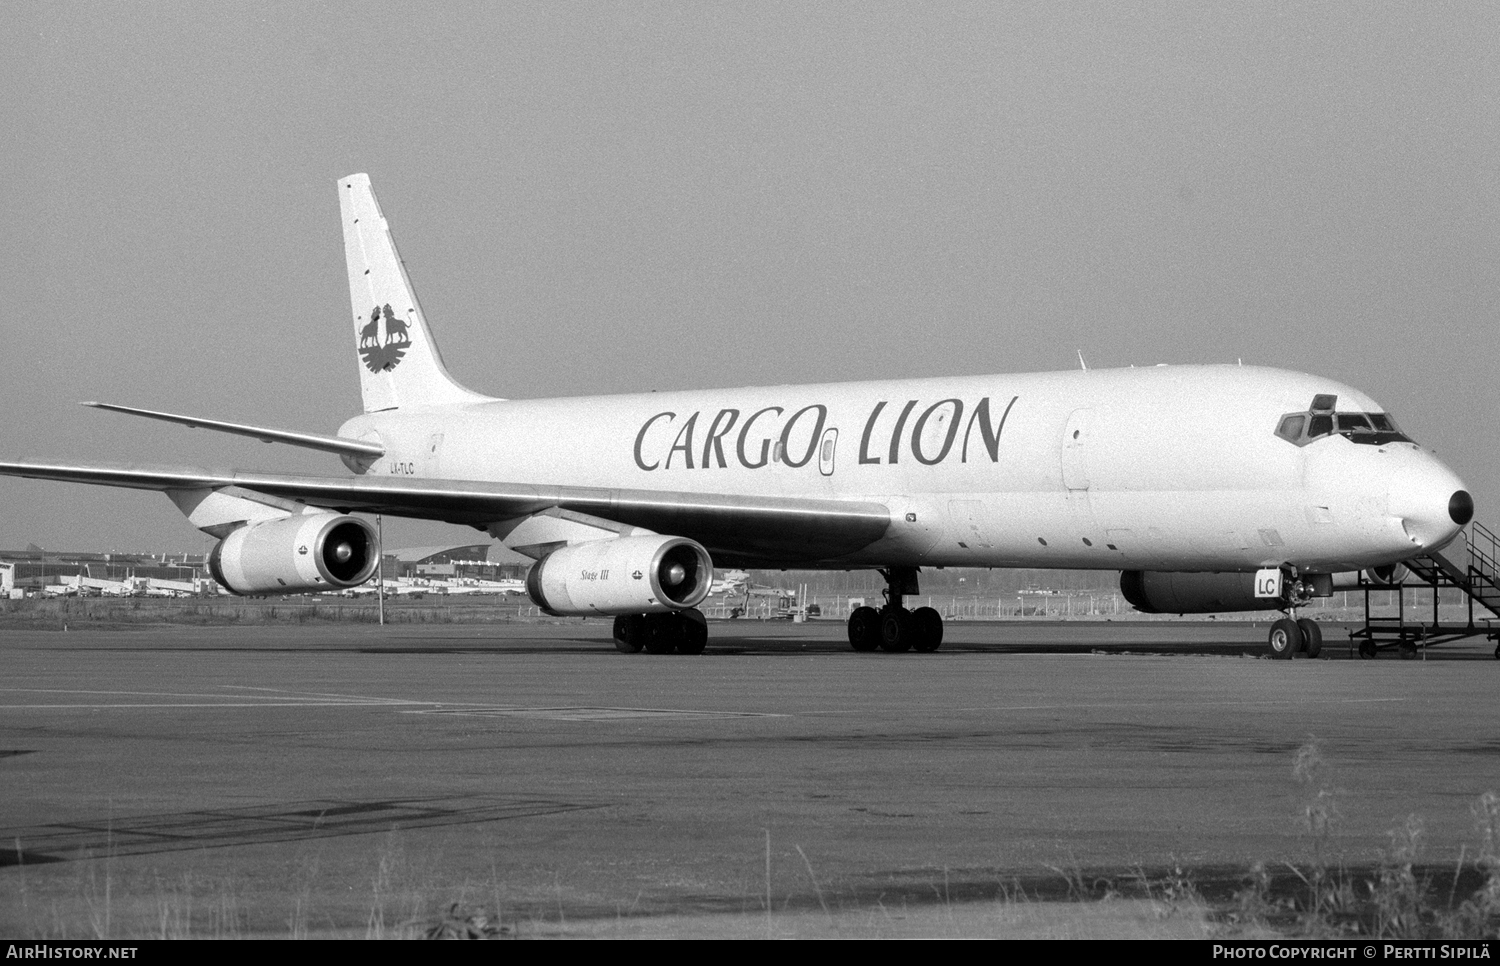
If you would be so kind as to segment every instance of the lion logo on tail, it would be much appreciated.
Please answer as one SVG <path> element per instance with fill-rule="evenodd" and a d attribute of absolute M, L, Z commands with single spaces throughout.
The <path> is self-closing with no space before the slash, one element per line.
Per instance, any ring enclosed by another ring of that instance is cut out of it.
<path fill-rule="evenodd" d="M 389 372 L 401 361 L 412 342 L 409 323 L 395 315 L 390 304 L 373 308 L 368 322 L 360 328 L 358 351 L 366 366 L 372 373 Z M 381 342 L 380 323 L 383 315 L 385 342 Z"/>

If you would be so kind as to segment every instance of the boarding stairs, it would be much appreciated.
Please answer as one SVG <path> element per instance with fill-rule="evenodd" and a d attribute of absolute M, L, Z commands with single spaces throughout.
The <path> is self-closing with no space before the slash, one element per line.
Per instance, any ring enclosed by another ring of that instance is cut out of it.
<path fill-rule="evenodd" d="M 1495 532 L 1477 522 L 1471 522 L 1456 539 L 1441 551 L 1432 551 L 1403 562 L 1409 576 L 1392 582 L 1381 582 L 1362 572 L 1359 586 L 1364 592 L 1364 626 L 1351 632 L 1351 642 L 1358 641 L 1361 657 L 1373 657 L 1380 648 L 1396 647 L 1403 658 L 1415 657 L 1419 648 L 1480 636 L 1496 642 L 1495 656 L 1500 659 L 1500 562 L 1500 541 Z M 1441 591 L 1450 588 L 1461 590 L 1467 603 L 1467 624 L 1442 624 L 1439 609 Z M 1432 594 L 1431 622 L 1423 621 L 1417 607 L 1408 612 L 1405 592 L 1413 587 Z M 1372 592 L 1395 591 L 1396 615 L 1372 616 Z"/>

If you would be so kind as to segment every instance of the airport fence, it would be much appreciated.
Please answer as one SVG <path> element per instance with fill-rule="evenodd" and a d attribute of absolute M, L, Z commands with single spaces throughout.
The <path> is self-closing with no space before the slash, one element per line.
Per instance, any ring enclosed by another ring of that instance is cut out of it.
<path fill-rule="evenodd" d="M 380 610 L 374 599 L 298 595 L 281 598 L 71 598 L 0 600 L 0 625 L 47 625 L 67 623 L 142 624 L 378 623 Z M 1178 615 L 1147 615 L 1137 612 L 1116 592 L 1028 592 L 1008 595 L 915 595 L 905 598 L 907 607 L 933 607 L 948 621 L 1061 620 L 1172 620 Z M 475 623 L 554 620 L 525 597 L 470 595 L 451 597 L 435 596 L 414 599 L 409 597 L 387 599 L 385 610 L 387 623 Z M 699 607 L 710 620 L 793 620 L 797 612 L 790 593 L 783 597 L 712 597 Z M 1403 609 L 1408 622 L 1431 623 L 1433 612 L 1431 589 L 1410 589 L 1370 592 L 1371 616 L 1392 618 Z M 1316 601 L 1302 613 L 1330 622 L 1359 623 L 1364 619 L 1364 592 L 1349 591 Z M 879 595 L 810 594 L 808 619 L 843 622 L 857 605 L 881 606 Z M 1462 625 L 1468 620 L 1467 601 L 1456 588 L 1439 595 L 1438 616 L 1443 624 Z M 1266 620 L 1266 611 L 1215 615 L 1220 620 Z M 1492 618 L 1479 607 L 1475 619 Z M 1207 615 L 1186 615 L 1186 620 L 1202 620 Z"/>
<path fill-rule="evenodd" d="M 914 595 L 904 598 L 907 608 L 933 607 L 948 621 L 1048 620 L 1171 620 L 1179 615 L 1149 615 L 1138 612 L 1118 593 L 1102 591 L 1073 593 L 1036 591 L 1002 595 Z M 788 590 L 785 597 L 711 598 L 701 608 L 709 619 L 792 620 L 797 609 L 788 603 L 794 599 Z M 1408 621 L 1431 623 L 1433 608 L 1431 588 L 1408 588 L 1404 591 L 1373 591 L 1369 599 L 1372 617 L 1394 617 L 1403 610 Z M 1329 598 L 1316 599 L 1300 612 L 1317 619 L 1338 622 L 1362 622 L 1364 618 L 1364 595 L 1362 591 L 1339 591 Z M 845 620 L 855 607 L 866 605 L 878 608 L 884 603 L 880 595 L 837 595 L 809 594 L 807 603 L 814 619 Z M 1447 590 L 1440 593 L 1438 612 L 1442 624 L 1467 622 L 1467 601 L 1459 590 Z M 1267 620 L 1267 611 L 1255 611 L 1215 615 L 1218 619 Z M 1188 614 L 1183 619 L 1202 620 L 1208 615 Z M 1476 612 L 1476 619 L 1490 615 Z"/>

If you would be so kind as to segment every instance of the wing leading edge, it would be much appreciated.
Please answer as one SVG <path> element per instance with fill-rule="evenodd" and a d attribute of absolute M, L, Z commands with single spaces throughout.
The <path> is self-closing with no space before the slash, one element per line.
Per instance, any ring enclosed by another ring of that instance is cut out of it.
<path fill-rule="evenodd" d="M 0 463 L 0 475 L 166 492 L 234 487 L 315 507 L 440 521 L 484 528 L 496 522 L 526 516 L 556 507 L 662 533 L 689 537 L 703 544 L 719 563 L 729 566 L 773 561 L 781 564 L 835 560 L 857 552 L 884 537 L 890 522 L 890 509 L 879 503 L 787 498 L 464 481 L 302 477 L 212 471 L 187 467 L 115 465 L 77 466 L 29 461 Z"/>

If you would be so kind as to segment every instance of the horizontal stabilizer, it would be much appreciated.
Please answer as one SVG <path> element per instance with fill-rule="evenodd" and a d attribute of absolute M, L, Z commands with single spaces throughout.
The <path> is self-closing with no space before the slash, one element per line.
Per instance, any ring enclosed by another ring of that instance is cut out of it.
<path fill-rule="evenodd" d="M 384 447 L 377 444 L 339 437 L 282 430 L 173 414 L 99 402 L 82 402 L 84 406 L 135 415 L 179 424 L 192 428 L 202 428 L 214 431 L 256 438 L 265 443 L 280 443 L 358 458 L 374 459 L 384 455 Z"/>

